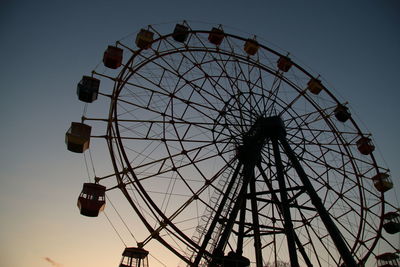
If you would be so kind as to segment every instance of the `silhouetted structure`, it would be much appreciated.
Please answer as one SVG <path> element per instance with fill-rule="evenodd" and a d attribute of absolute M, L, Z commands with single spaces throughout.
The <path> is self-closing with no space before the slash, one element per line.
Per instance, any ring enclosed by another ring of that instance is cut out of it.
<path fill-rule="evenodd" d="M 351 114 L 348 108 L 345 106 L 341 104 L 338 104 L 336 108 L 334 110 L 335 117 L 340 121 L 342 122 L 346 122 L 351 116 Z"/>
<path fill-rule="evenodd" d="M 266 255 L 278 265 L 288 264 L 292 267 L 322 265 L 356 267 L 370 260 L 382 237 L 382 227 L 390 234 L 399 233 L 399 214 L 395 212 L 384 213 L 386 203 L 382 194 L 393 187 L 388 170 L 379 166 L 372 153 L 375 148 L 368 134 L 363 132 L 352 117 L 346 102 L 342 104 L 319 78 L 294 62 L 287 53 L 278 52 L 260 43 L 254 38 L 242 37 L 224 32 L 221 26 L 206 30 L 195 30 L 183 21 L 164 35 L 153 25 L 139 31 L 135 40 L 125 44 L 119 41 L 104 52 L 103 64 L 112 70 L 123 66 L 119 73 L 108 69 L 109 74 L 92 72 L 94 76 L 114 84 L 112 92 L 99 93 L 100 80 L 85 75 L 77 86 L 80 101 L 91 103 L 99 96 L 110 99 L 106 117 L 82 116 L 82 123 L 73 122 L 65 137 L 69 150 L 81 153 L 88 149 L 90 137 L 104 139 L 109 150 L 113 171 L 102 177 L 95 177 L 95 183 L 85 183 L 78 199 L 78 206 L 82 215 L 95 217 L 105 208 L 105 190 L 120 190 L 148 231 L 148 235 L 139 246 L 124 249 L 119 267 L 148 267 L 148 252 L 143 248 L 152 240 L 156 240 L 184 262 L 187 266 L 248 267 L 251 263 L 258 267 L 264 267 Z M 377 257 L 381 267 L 397 266 L 392 252 Z M 91 127 L 85 121 L 105 124 L 103 135 L 90 135 Z M 108 178 L 106 187 L 98 184 Z M 288 257 L 280 262 L 282 253 Z"/>
<path fill-rule="evenodd" d="M 103 62 L 105 66 L 112 69 L 116 69 L 120 67 L 122 63 L 123 57 L 123 51 L 121 48 L 114 46 L 108 46 L 108 47 L 104 53 L 103 58 Z"/>
<path fill-rule="evenodd" d="M 67 145 L 67 149 L 72 152 L 78 153 L 82 153 L 89 148 L 91 130 L 91 126 L 82 123 L 76 122 L 72 122 L 70 127 L 65 136 L 65 141 Z"/>
<path fill-rule="evenodd" d="M 368 155 L 372 153 L 374 151 L 375 147 L 372 142 L 372 140 L 368 137 L 361 137 L 356 143 L 358 149 L 360 153 L 364 155 Z"/>
<path fill-rule="evenodd" d="M 178 42 L 184 43 L 187 39 L 189 34 L 189 28 L 186 26 L 182 24 L 176 24 L 175 28 L 173 32 L 173 39 Z"/>
<path fill-rule="evenodd" d="M 143 248 L 133 247 L 128 247 L 123 251 L 122 256 L 123 256 L 120 264 L 119 267 L 148 267 L 148 251 L 144 250 Z"/>
<path fill-rule="evenodd" d="M 105 204 L 106 203 L 105 198 L 105 193 L 106 187 L 99 184 L 91 183 L 84 183 L 83 188 L 79 197 L 77 204 L 81 214 L 85 216 L 92 217 L 97 217 L 100 211 L 104 210 Z"/>
<path fill-rule="evenodd" d="M 142 49 L 147 49 L 151 47 L 151 46 L 152 41 L 153 43 L 154 33 L 150 31 L 145 29 L 141 29 L 139 33 L 137 34 L 135 42 L 137 46 L 138 47 Z"/>
<path fill-rule="evenodd" d="M 316 95 L 318 95 L 324 87 L 323 86 L 320 80 L 315 78 L 311 78 L 307 84 L 307 89 L 312 93 Z"/>
<path fill-rule="evenodd" d="M 255 39 L 247 39 L 244 45 L 244 50 L 248 55 L 253 56 L 256 54 L 260 47 L 258 43 Z"/>
<path fill-rule="evenodd" d="M 398 212 L 389 212 L 384 215 L 384 219 L 383 226 L 386 232 L 390 234 L 395 234 L 400 232 L 400 216 Z"/>
<path fill-rule="evenodd" d="M 291 67 L 292 67 L 293 63 L 290 58 L 285 56 L 281 56 L 277 62 L 278 69 L 279 69 L 284 72 L 288 72 Z"/>
<path fill-rule="evenodd" d="M 224 38 L 224 33 L 222 29 L 213 27 L 210 33 L 209 34 L 208 39 L 211 43 L 216 45 L 219 46 L 222 42 Z"/>
<path fill-rule="evenodd" d="M 87 103 L 91 103 L 97 99 L 100 84 L 100 80 L 93 77 L 87 76 L 83 76 L 80 82 L 78 83 L 77 88 L 77 93 L 79 100 L 80 100 Z"/>
<path fill-rule="evenodd" d="M 377 173 L 372 179 L 374 183 L 375 188 L 380 192 L 385 192 L 393 188 L 393 183 L 390 178 L 390 175 L 387 173 Z"/>
<path fill-rule="evenodd" d="M 398 255 L 395 253 L 385 253 L 377 256 L 376 255 L 377 263 L 377 267 L 398 267 L 400 266 L 399 255 Z"/>

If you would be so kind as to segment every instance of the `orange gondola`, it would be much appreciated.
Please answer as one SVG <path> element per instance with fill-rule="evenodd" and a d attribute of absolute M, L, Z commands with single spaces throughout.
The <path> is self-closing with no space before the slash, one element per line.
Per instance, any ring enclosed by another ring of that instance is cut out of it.
<path fill-rule="evenodd" d="M 372 178 L 375 188 L 380 192 L 385 192 L 393 188 L 393 183 L 390 178 L 390 175 L 387 173 L 378 173 Z"/>
<path fill-rule="evenodd" d="M 312 93 L 316 95 L 318 95 L 324 87 L 323 86 L 320 80 L 315 78 L 311 78 L 307 84 L 307 89 Z"/>
<path fill-rule="evenodd" d="M 252 56 L 256 54 L 260 46 L 259 45 L 257 41 L 253 39 L 247 39 L 244 46 L 244 49 L 247 54 Z"/>
<path fill-rule="evenodd" d="M 139 33 L 137 34 L 135 42 L 138 47 L 142 49 L 146 49 L 150 48 L 153 41 L 153 39 L 154 33 L 150 31 L 145 29 L 141 29 Z"/>
<path fill-rule="evenodd" d="M 284 72 L 287 72 L 292 67 L 293 63 L 290 58 L 285 56 L 281 56 L 277 62 L 278 69 Z"/>
<path fill-rule="evenodd" d="M 372 153 L 374 151 L 375 147 L 373 144 L 371 139 L 367 137 L 361 137 L 356 143 L 358 149 L 360 153 L 364 155 L 368 155 Z"/>

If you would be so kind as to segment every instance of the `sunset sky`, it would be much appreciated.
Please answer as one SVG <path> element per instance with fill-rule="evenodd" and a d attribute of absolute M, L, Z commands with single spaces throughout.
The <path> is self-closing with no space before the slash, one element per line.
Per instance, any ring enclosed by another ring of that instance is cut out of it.
<path fill-rule="evenodd" d="M 71 121 L 79 121 L 84 106 L 76 97 L 76 85 L 82 76 L 91 72 L 100 62 L 106 46 L 150 24 L 187 21 L 203 22 L 207 25 L 224 25 L 245 33 L 254 34 L 294 56 L 297 63 L 313 70 L 321 75 L 341 98 L 348 101 L 357 122 L 364 131 L 371 132 L 377 148 L 379 164 L 390 168 L 398 197 L 400 192 L 400 119 L 400 67 L 400 0 L 310 1 L 218 1 L 214 0 L 192 1 L 121 1 L 117 1 L 1 0 L 0 5 L 0 88 L 1 92 L 0 119 L 1 123 L 0 140 L 0 266 L 17 266 L 43 267 L 50 266 L 79 267 L 90 266 L 103 267 L 118 266 L 124 246 L 103 214 L 96 218 L 81 217 L 75 203 L 85 178 L 86 169 L 82 155 L 68 152 L 64 143 L 64 135 Z M 177 262 L 151 251 L 154 256 L 169 264 Z M 150 257 L 153 267 L 162 265 Z M 390 201 L 400 203 L 393 193 Z M 126 206 L 122 199 L 115 205 Z"/>

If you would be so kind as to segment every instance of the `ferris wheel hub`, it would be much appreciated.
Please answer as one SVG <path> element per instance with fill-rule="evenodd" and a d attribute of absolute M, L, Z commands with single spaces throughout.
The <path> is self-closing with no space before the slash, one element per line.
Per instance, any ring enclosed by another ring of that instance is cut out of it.
<path fill-rule="evenodd" d="M 242 145 L 238 146 L 239 156 L 243 162 L 252 162 L 257 163 L 261 156 L 261 151 L 265 144 L 269 139 L 274 139 L 280 137 L 286 137 L 286 132 L 285 127 L 283 121 L 280 116 L 272 116 L 268 117 L 258 117 L 255 122 L 250 128 L 243 136 L 243 140 Z"/>
<path fill-rule="evenodd" d="M 255 123 L 251 126 L 249 131 L 244 135 L 244 144 L 249 142 L 251 143 L 256 142 L 256 143 L 265 141 L 269 138 L 283 137 L 286 136 L 286 132 L 284 123 L 280 116 L 271 116 L 269 117 L 260 117 L 256 119 Z"/>

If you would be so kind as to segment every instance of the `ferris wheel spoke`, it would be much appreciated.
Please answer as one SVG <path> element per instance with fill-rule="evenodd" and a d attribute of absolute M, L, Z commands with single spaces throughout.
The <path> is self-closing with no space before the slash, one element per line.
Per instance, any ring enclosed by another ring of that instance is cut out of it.
<path fill-rule="evenodd" d="M 137 181 L 141 181 L 167 173 L 170 173 L 175 170 L 177 171 L 186 167 L 198 164 L 199 163 L 208 161 L 218 156 L 218 154 L 212 154 L 208 156 L 197 159 L 196 158 L 199 153 L 195 154 L 194 158 L 189 158 L 189 161 L 177 166 L 165 166 L 166 162 L 172 159 L 172 160 L 176 157 L 182 156 L 183 155 L 180 153 L 169 155 L 161 159 L 153 160 L 155 161 L 147 162 L 133 167 L 131 168 L 139 173 L 143 172 L 139 170 L 143 169 L 146 170 L 146 168 L 154 168 L 154 166 L 159 165 L 158 171 L 152 173 L 148 175 L 142 175 Z M 187 151 L 188 155 L 192 152 L 199 151 L 207 147 L 205 146 Z M 203 174 L 204 181 L 209 179 Z M 186 178 L 186 180 L 191 180 Z"/>
<path fill-rule="evenodd" d="M 245 118 L 249 118 L 249 114 L 251 114 L 251 107 L 246 105 L 240 101 L 242 99 L 244 94 L 242 90 L 242 86 L 241 85 L 246 82 L 245 77 L 241 68 L 240 63 L 238 59 L 234 59 L 233 61 L 234 65 L 233 64 L 234 77 L 231 77 L 231 74 L 227 74 L 228 80 L 228 82 L 233 91 L 232 96 L 235 102 L 234 102 L 232 107 L 233 107 L 236 112 L 237 110 L 237 114 L 236 116 L 238 119 L 239 124 L 244 125 L 245 125 L 245 121 L 244 120 Z M 241 127 L 240 130 L 241 132 L 245 132 L 245 128 Z M 244 76 L 241 80 L 240 76 Z M 248 114 L 246 117 L 246 113 Z M 239 68 L 239 73 L 238 71 Z"/>
<path fill-rule="evenodd" d="M 324 203 L 326 203 L 326 199 L 328 195 L 328 193 L 332 194 L 333 192 L 336 196 L 340 196 L 347 192 L 343 192 L 343 186 L 344 182 L 349 183 L 349 181 L 346 182 L 343 178 L 342 182 L 338 181 L 336 182 L 340 182 L 341 186 L 341 187 L 338 186 L 334 184 L 332 184 L 332 180 L 330 183 L 328 179 L 321 181 L 321 178 L 327 176 L 329 172 L 326 170 L 321 173 L 316 172 L 314 167 L 313 169 L 313 167 L 309 165 L 308 161 L 304 161 L 303 162 L 307 167 L 310 170 L 314 173 L 317 179 L 312 178 L 312 176 L 308 176 L 315 180 L 313 181 L 320 184 L 320 187 L 316 189 L 316 192 L 318 192 L 325 188 L 329 189 L 325 191 Z M 353 182 L 353 186 L 348 188 L 348 192 L 349 191 L 357 186 L 357 182 Z M 315 163 L 315 161 L 311 160 L 309 162 L 311 163 Z M 334 188 L 338 187 L 339 191 L 338 191 Z M 314 159 L 318 161 L 319 158 Z"/>
<path fill-rule="evenodd" d="M 254 93 L 252 93 L 252 95 L 254 99 L 254 105 L 257 109 L 257 111 L 256 113 L 260 116 L 264 116 L 268 115 L 264 112 L 266 112 L 264 108 L 265 106 L 265 100 L 263 96 L 261 95 L 262 96 L 257 99 Z M 263 95 L 263 92 L 262 93 Z"/>
<path fill-rule="evenodd" d="M 218 54 L 220 58 L 216 58 L 217 64 L 220 68 L 222 71 L 221 75 L 224 74 L 226 79 L 227 79 L 230 84 L 230 88 L 234 89 L 238 92 L 239 92 L 243 91 L 239 85 L 238 86 L 237 82 L 240 81 L 243 83 L 249 88 L 249 92 L 251 92 L 253 88 L 257 87 L 256 83 L 250 81 L 250 74 L 247 79 L 244 74 L 244 72 L 241 66 L 242 64 L 240 60 L 238 58 L 234 59 L 233 60 L 232 55 L 228 55 L 228 58 L 224 59 L 223 60 L 221 54 Z M 231 75 L 231 70 L 229 70 L 225 67 L 229 64 L 227 63 L 234 63 L 235 77 L 233 81 Z M 258 88 L 263 94 L 264 90 L 262 84 L 262 80 L 261 71 L 260 74 L 257 80 L 261 82 L 261 86 L 258 86 Z M 249 69 L 249 70 L 253 70 L 254 66 L 250 68 L 247 63 L 242 62 L 244 63 L 243 64 L 247 65 Z M 259 113 L 262 114 L 261 109 L 258 105 L 257 108 L 259 108 Z M 227 62 L 224 64 L 220 64 L 219 61 Z M 237 66 L 239 67 L 240 71 L 238 74 L 237 70 Z M 237 94 L 233 90 L 233 95 Z M 252 87 L 248 86 L 252 83 Z M 241 76 L 244 78 L 240 79 L 240 77 Z M 263 107 L 265 106 L 264 104 Z"/>
<path fill-rule="evenodd" d="M 276 111 L 275 107 L 276 108 L 278 96 L 282 84 L 282 80 L 279 77 L 279 76 L 275 74 L 271 85 L 268 91 L 267 104 L 266 102 L 267 108 L 266 109 L 267 113 L 273 115 Z"/>
<path fill-rule="evenodd" d="M 349 214 L 354 215 L 358 215 L 356 216 L 361 217 L 361 214 L 358 214 L 356 210 L 352 207 L 347 205 L 348 209 L 347 211 L 343 211 L 342 214 L 337 215 L 336 214 L 335 219 L 338 223 L 344 230 L 345 231 L 349 233 L 349 235 L 354 237 L 355 240 L 357 237 L 357 231 L 353 231 L 355 230 L 354 227 L 358 228 L 358 223 L 356 222 L 350 222 L 348 219 L 345 226 L 343 222 L 341 222 L 341 218 L 344 217 L 348 218 Z M 356 208 L 358 205 L 357 203 Z"/>
<path fill-rule="evenodd" d="M 306 89 L 304 89 L 302 90 L 296 94 L 294 98 L 289 102 L 286 105 L 280 112 L 279 115 L 281 116 L 286 113 L 291 109 L 293 108 L 293 105 L 297 103 L 301 98 L 305 96 L 306 92 Z M 306 115 L 308 114 L 303 114 Z"/>
<path fill-rule="evenodd" d="M 118 80 L 118 78 L 108 75 L 104 74 L 105 73 L 100 73 L 96 71 L 94 71 L 92 72 L 93 76 L 95 76 L 102 77 L 114 82 Z M 101 95 L 109 97 L 109 95 L 108 94 L 104 94 L 104 93 Z"/>
<path fill-rule="evenodd" d="M 173 99 L 179 100 L 180 102 L 181 103 L 191 107 L 202 115 L 211 120 L 212 118 L 207 114 L 203 112 L 208 111 L 215 112 L 217 109 L 211 105 L 211 106 L 203 104 L 198 102 L 194 102 L 181 97 L 173 93 L 168 93 L 168 90 L 163 93 L 161 93 L 155 90 L 149 88 L 145 88 L 145 90 L 149 91 L 155 94 L 159 94 L 170 102 Z M 126 101 L 122 101 L 125 103 L 140 107 L 143 107 L 132 102 Z M 192 88 L 194 92 L 195 90 L 196 92 L 196 88 Z M 200 109 L 204 110 L 205 111 L 201 111 Z M 152 84 L 156 86 L 158 85 L 154 84 Z"/>
<path fill-rule="evenodd" d="M 181 118 L 177 118 L 166 113 L 162 111 L 154 110 L 156 109 L 151 109 L 150 107 L 146 107 L 145 109 L 155 114 L 157 114 L 165 118 L 173 119 L 177 119 L 179 123 L 181 123 L 194 124 L 200 128 L 205 128 L 203 129 L 208 130 L 210 129 L 205 127 L 205 126 L 210 125 L 211 127 L 211 123 L 203 122 L 194 122 L 186 121 L 185 119 Z M 140 105 L 133 103 L 129 101 L 122 100 L 118 100 L 121 102 L 126 104 L 131 105 L 138 108 L 142 108 Z M 205 117 L 208 117 L 210 121 L 213 121 L 213 119 L 206 114 L 197 109 L 193 108 L 195 110 L 199 112 L 199 115 L 201 115 Z M 168 122 L 169 121 L 163 121 L 164 124 Z M 125 120 L 128 121 L 130 120 Z"/>
<path fill-rule="evenodd" d="M 171 232 L 174 236 L 183 241 L 189 242 L 190 244 L 195 246 L 197 244 L 192 243 L 192 240 L 191 240 L 184 235 L 182 233 L 175 225 L 171 224 L 171 220 L 165 219 L 165 216 L 162 216 L 162 221 L 160 221 L 160 225 L 156 230 L 152 230 L 150 235 L 147 239 L 142 242 L 144 244 L 148 243 L 150 240 L 154 238 L 165 244 L 163 245 L 169 246 L 169 244 L 165 242 L 159 234 L 163 229 L 165 229 L 167 225 L 170 225 L 175 230 Z M 176 250 L 171 247 L 170 249 L 174 250 L 174 253 L 177 253 L 177 255 L 186 261 L 188 261 L 183 255 L 179 254 Z M 159 215 L 161 215 L 160 212 Z"/>
<path fill-rule="evenodd" d="M 239 86 L 235 83 L 238 81 L 240 81 L 239 79 L 233 82 L 227 71 L 224 64 L 218 64 L 222 70 L 222 72 L 217 81 L 216 81 L 213 79 L 214 84 L 217 84 L 218 82 L 222 77 L 221 75 L 225 73 L 226 77 L 232 88 L 236 88 L 237 91 L 243 93 L 243 90 L 239 89 Z M 261 115 L 261 109 L 256 100 L 257 105 L 253 105 L 250 97 L 251 97 L 252 94 L 251 91 L 256 85 L 254 83 L 252 87 L 251 88 L 249 84 L 251 83 L 249 79 L 241 81 L 249 87 L 250 96 L 247 100 L 248 104 L 249 102 L 249 107 L 255 108 L 256 107 Z M 206 74 L 208 78 L 211 78 L 211 76 Z M 216 91 L 218 95 L 220 95 L 217 89 Z M 232 62 L 236 62 L 238 64 L 237 60 L 236 60 Z M 223 88 L 220 84 L 218 87 L 222 87 Z M 240 106 L 246 106 L 244 104 Z M 243 73 L 242 69 L 241 72 L 242 73 Z M 231 95 L 230 92 L 229 95 Z"/>
<path fill-rule="evenodd" d="M 305 145 L 309 149 L 313 147 L 316 149 L 320 149 L 325 152 L 321 153 L 327 155 L 325 154 L 332 153 L 337 155 L 341 155 L 342 153 L 341 149 L 340 151 L 337 144 L 330 142 L 319 143 L 318 141 L 310 142 L 308 139 L 307 142 Z M 302 148 L 302 154 L 306 153 L 312 155 L 304 148 Z M 299 145 L 296 147 L 299 147 L 303 144 L 301 143 L 297 143 Z M 296 142 L 292 141 L 291 144 L 295 144 L 296 145 Z M 353 157 L 352 157 L 352 159 L 357 159 Z"/>
<path fill-rule="evenodd" d="M 213 104 L 209 101 L 207 97 L 203 97 L 203 94 L 207 95 L 220 101 L 224 100 L 223 99 L 220 95 L 218 96 L 214 94 L 211 94 L 208 90 L 204 90 L 202 89 L 205 82 L 211 77 L 201 66 L 204 64 L 210 63 L 208 62 L 203 62 L 206 58 L 207 53 L 205 52 L 203 57 L 199 63 L 196 59 L 196 58 L 189 58 L 186 54 L 182 54 L 182 62 L 184 60 L 183 59 L 187 59 L 192 65 L 192 67 L 187 70 L 182 74 L 178 74 L 180 79 L 181 77 L 185 82 L 187 84 L 193 88 L 193 90 L 198 92 L 200 96 L 202 96 L 205 101 L 211 106 L 213 106 Z M 184 78 L 186 73 L 191 73 L 189 72 L 194 71 L 194 69 L 196 69 L 200 71 L 206 78 L 207 79 L 200 78 L 200 77 L 197 79 L 202 79 L 204 80 L 202 85 L 201 86 L 194 84 L 195 79 L 190 80 Z M 190 51 L 187 53 L 193 57 L 193 55 Z M 217 109 L 216 107 L 213 108 Z"/>
<path fill-rule="evenodd" d="M 249 110 L 251 109 L 258 108 L 259 112 L 262 110 L 257 105 L 253 105 L 252 101 L 253 94 L 252 90 L 255 86 L 253 82 L 251 80 L 251 71 L 255 68 L 254 64 L 253 66 L 249 66 L 249 64 L 245 64 L 240 61 L 237 59 L 233 62 L 237 63 L 235 65 L 239 71 L 235 73 L 235 75 L 242 84 L 242 88 L 238 87 L 238 93 L 240 93 L 240 95 L 248 95 L 248 96 L 243 104 L 248 103 Z M 247 67 L 247 76 L 246 74 L 246 70 L 244 70 L 244 67 Z"/>
<path fill-rule="evenodd" d="M 124 140 L 128 140 L 147 141 L 155 141 L 164 142 L 183 143 L 211 143 L 212 141 L 203 140 L 187 139 L 183 139 L 175 138 L 177 139 L 167 138 L 160 137 L 160 138 L 141 137 L 136 137 L 122 136 L 118 136 L 120 137 L 116 137 L 116 138 Z M 229 140 L 225 141 L 228 142 L 229 142 Z"/>
<path fill-rule="evenodd" d="M 294 127 L 296 128 L 288 127 L 287 129 L 290 134 L 290 131 L 298 131 L 296 132 L 303 131 L 307 131 L 315 133 L 328 134 L 332 134 L 332 130 L 330 129 L 322 129 L 311 127 L 310 124 L 307 123 L 307 125 L 304 125 L 300 127 Z M 351 135 L 355 136 L 359 134 L 357 132 L 345 131 L 340 131 L 339 134 Z M 296 134 L 293 134 L 293 136 L 296 136 Z"/>
<path fill-rule="evenodd" d="M 359 182 L 358 180 L 344 180 L 351 175 L 356 176 L 360 174 L 356 170 L 350 169 L 345 166 L 351 162 L 351 158 L 344 159 L 344 158 L 340 161 L 335 161 L 337 162 L 336 166 L 329 164 L 328 166 L 322 158 L 330 151 L 326 150 L 320 155 L 316 155 L 312 153 L 306 152 L 302 158 L 303 162 L 307 165 L 310 171 L 314 173 L 318 177 L 319 175 L 324 176 L 330 173 L 332 177 L 342 177 L 341 180 L 343 181 L 342 186 L 343 186 L 345 181 L 348 183 L 351 182 L 355 184 Z M 316 172 L 315 167 L 319 164 L 320 168 L 325 168 L 324 172 Z M 329 183 L 329 180 L 325 181 Z"/>
<path fill-rule="evenodd" d="M 333 254 L 331 249 L 328 246 L 327 241 L 325 241 L 327 237 L 327 235 L 322 236 L 321 233 L 317 232 L 318 227 L 314 227 L 311 225 L 307 225 L 306 223 L 305 228 L 307 231 L 307 237 L 308 235 L 307 243 L 304 244 L 304 246 L 309 246 L 311 247 L 313 252 L 314 252 L 314 259 L 318 262 L 318 266 L 322 267 L 326 265 L 327 263 L 324 257 L 325 255 L 323 254 L 327 254 L 331 257 L 329 258 L 337 259 L 337 255 Z M 334 260 L 336 264 L 337 264 L 337 260 Z"/>
<path fill-rule="evenodd" d="M 328 111 L 332 109 L 332 107 L 321 108 L 308 112 L 304 112 L 300 113 L 300 115 L 296 113 L 296 116 L 290 115 L 289 111 L 294 110 L 293 106 L 291 109 L 289 109 L 282 111 L 279 115 L 283 117 L 284 114 L 289 114 L 290 118 L 285 120 L 284 121 L 288 128 L 289 129 L 292 122 L 299 121 L 303 122 L 297 125 L 299 127 L 303 127 L 304 125 L 308 125 L 314 123 L 320 122 L 325 120 L 325 117 L 321 115 L 324 114 Z"/>
<path fill-rule="evenodd" d="M 336 171 L 345 176 L 347 171 L 350 174 L 357 174 L 354 170 L 352 171 L 348 168 L 344 168 L 346 164 L 351 162 L 351 160 L 355 160 L 356 158 L 345 156 L 341 153 L 341 150 L 333 150 L 331 146 L 319 146 L 317 142 L 314 144 L 306 144 L 307 148 L 302 148 L 301 153 L 302 155 L 301 160 L 310 162 L 311 164 L 314 163 L 326 168 L 325 173 L 331 170 Z M 334 154 L 335 158 L 331 159 L 332 163 L 327 163 L 326 158 L 328 154 Z M 313 147 L 317 148 L 319 150 L 312 150 Z M 293 141 L 291 144 L 292 145 L 296 144 Z M 332 165 L 336 162 L 336 166 Z M 317 155 L 316 151 L 319 151 Z M 301 144 L 299 142 L 299 147 Z"/>
<path fill-rule="evenodd" d="M 153 82 L 152 80 L 142 75 L 141 76 L 139 75 L 142 79 L 156 87 L 162 89 L 162 92 L 157 91 L 148 87 L 144 87 L 140 85 L 131 83 L 130 85 L 134 85 L 132 86 L 142 88 L 144 89 L 155 94 L 159 94 L 164 97 L 170 99 L 176 99 L 180 101 L 185 104 L 193 106 L 193 105 L 203 109 L 213 111 L 218 110 L 217 108 L 212 105 L 212 103 L 205 97 L 201 95 L 203 94 L 198 94 L 207 104 L 207 105 L 196 102 L 190 101 L 190 99 L 183 98 L 178 96 L 176 93 L 172 92 L 169 90 L 161 87 L 161 84 Z M 197 91 L 197 92 L 201 91 L 199 87 L 192 82 L 184 78 L 181 74 L 177 73 L 173 73 L 173 75 L 176 75 L 180 79 L 184 80 L 187 85 L 191 86 L 193 92 Z M 203 116 L 207 115 L 203 113 L 196 109 L 196 111 L 200 112 Z M 184 88 L 184 85 L 182 85 L 181 88 Z M 130 103 L 133 104 L 135 103 Z"/>
<path fill-rule="evenodd" d="M 229 95 L 231 96 L 235 94 L 235 89 L 236 91 L 240 90 L 237 86 L 235 82 L 232 82 L 231 72 L 232 71 L 227 68 L 229 63 L 229 67 L 233 63 L 237 64 L 237 60 L 234 59 L 231 54 L 225 55 L 223 55 L 227 58 L 222 58 L 223 54 L 218 54 L 218 58 L 217 59 L 213 53 L 212 55 L 215 60 L 215 64 L 216 63 L 221 72 L 219 75 L 218 81 L 221 80 L 229 83 L 230 86 L 227 88 L 223 85 L 225 84 L 218 83 L 218 89 L 221 89 Z M 238 79 L 237 75 L 235 79 Z M 221 78 L 223 77 L 224 79 Z"/>

